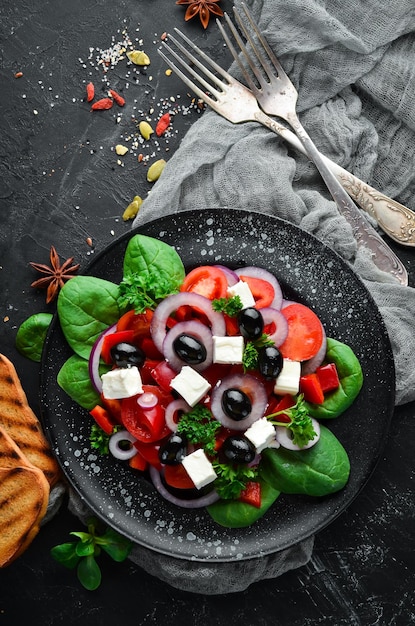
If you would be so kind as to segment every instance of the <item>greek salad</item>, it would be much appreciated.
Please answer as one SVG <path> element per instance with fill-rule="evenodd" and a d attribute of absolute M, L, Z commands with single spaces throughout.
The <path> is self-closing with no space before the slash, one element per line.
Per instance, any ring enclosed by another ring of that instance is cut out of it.
<path fill-rule="evenodd" d="M 325 423 L 349 409 L 364 383 L 360 364 L 350 347 L 328 336 L 317 314 L 303 303 L 286 300 L 276 276 L 261 267 L 230 268 L 222 265 L 205 265 L 186 270 L 175 248 L 154 238 L 138 234 L 129 239 L 123 262 L 123 277 L 119 285 L 93 276 L 75 276 L 60 291 L 57 307 L 61 328 L 74 353 L 58 372 L 58 382 L 65 392 L 91 414 L 91 446 L 104 454 L 109 454 L 150 479 L 161 496 L 182 508 L 205 508 L 218 524 L 229 527 L 247 527 L 263 516 L 282 492 L 320 497 L 341 490 L 349 479 L 350 465 L 347 452 Z"/>

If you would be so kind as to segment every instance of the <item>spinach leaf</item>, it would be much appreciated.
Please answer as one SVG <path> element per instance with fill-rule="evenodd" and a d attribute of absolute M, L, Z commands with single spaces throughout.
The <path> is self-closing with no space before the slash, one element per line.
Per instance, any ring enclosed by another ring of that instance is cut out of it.
<path fill-rule="evenodd" d="M 117 300 L 119 293 L 119 286 L 108 281 L 94 277 L 81 275 L 73 278 L 65 284 L 61 290 L 58 298 L 57 309 L 62 330 L 68 343 L 74 352 L 85 359 L 89 358 L 90 351 L 98 336 L 111 325 L 117 322 L 123 313 L 120 309 Z"/>
<path fill-rule="evenodd" d="M 347 453 L 335 436 L 329 429 L 321 425 L 320 439 L 316 444 L 307 450 L 297 451 L 288 450 L 281 447 L 277 449 L 265 449 L 262 453 L 262 460 L 260 466 L 260 476 L 274 488 L 288 494 L 305 494 L 311 496 L 324 496 L 338 491 L 344 487 L 349 477 L 350 469 L 350 463 Z"/>
<path fill-rule="evenodd" d="M 16 335 L 15 344 L 18 351 L 24 356 L 36 362 L 41 362 L 43 347 L 47 332 L 53 317 L 53 315 L 49 313 L 37 313 L 26 319 L 20 326 Z"/>
<path fill-rule="evenodd" d="M 327 348 L 325 361 L 336 365 L 340 383 L 339 388 L 326 395 L 324 402 L 320 405 L 310 403 L 306 403 L 309 414 L 317 419 L 331 419 L 337 417 L 350 407 L 358 395 L 363 385 L 363 375 L 360 363 L 353 351 L 349 346 L 331 338 L 327 338 Z"/>
<path fill-rule="evenodd" d="M 75 354 L 70 357 L 63 365 L 58 373 L 57 380 L 60 387 L 77 403 L 85 409 L 90 410 L 99 403 L 100 397 L 92 385 L 89 374 L 88 361 Z M 103 365 L 99 367 L 101 374 L 109 370 L 110 366 Z"/>
<path fill-rule="evenodd" d="M 138 234 L 132 237 L 128 243 L 124 258 L 123 268 L 124 276 L 135 274 L 147 274 L 160 277 L 164 281 L 168 281 L 172 291 L 178 290 L 185 277 L 185 271 L 182 260 L 174 248 L 164 242 L 148 236 Z"/>
<path fill-rule="evenodd" d="M 216 523 L 229 528 L 237 528 L 248 527 L 262 517 L 279 496 L 280 492 L 268 483 L 261 480 L 261 507 L 259 508 L 244 502 L 236 500 L 220 500 L 208 506 L 207 511 Z"/>

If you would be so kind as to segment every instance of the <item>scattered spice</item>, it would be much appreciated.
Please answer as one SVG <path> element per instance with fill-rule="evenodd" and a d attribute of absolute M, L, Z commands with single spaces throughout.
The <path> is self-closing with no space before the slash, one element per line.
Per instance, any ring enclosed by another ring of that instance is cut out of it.
<path fill-rule="evenodd" d="M 91 102 L 94 98 L 95 94 L 95 90 L 94 85 L 92 82 L 89 82 L 86 86 L 86 96 L 87 102 Z"/>
<path fill-rule="evenodd" d="M 23 72 L 19 71 L 15 73 L 14 76 L 16 78 L 21 78 L 23 76 Z"/>
<path fill-rule="evenodd" d="M 132 202 L 128 205 L 123 214 L 122 217 L 124 221 L 127 221 L 134 218 L 137 214 L 143 202 L 142 198 L 139 196 L 135 196 Z"/>
<path fill-rule="evenodd" d="M 154 132 L 153 129 L 149 123 L 145 121 L 141 121 L 139 124 L 139 129 L 140 133 L 145 140 L 148 140 L 153 132 Z"/>
<path fill-rule="evenodd" d="M 158 180 L 166 164 L 166 162 L 164 159 L 160 159 L 156 161 L 149 167 L 147 174 L 147 181 L 150 182 L 154 182 Z"/>
<path fill-rule="evenodd" d="M 91 237 L 87 237 L 86 242 L 88 246 L 92 247 L 93 245 L 93 241 Z"/>
<path fill-rule="evenodd" d="M 110 89 L 109 92 L 112 97 L 118 106 L 123 107 L 125 104 L 125 100 L 119 93 L 114 90 Z"/>
<path fill-rule="evenodd" d="M 184 19 L 188 21 L 198 15 L 203 27 L 206 29 L 209 23 L 211 13 L 219 17 L 223 16 L 224 14 L 221 8 L 217 4 L 221 0 L 176 0 L 176 4 L 181 5 L 187 5 L 187 7 Z"/>
<path fill-rule="evenodd" d="M 170 125 L 171 121 L 171 118 L 169 113 L 168 112 L 161 116 L 161 117 L 158 121 L 156 127 L 156 135 L 160 137 L 160 136 L 165 135 L 164 134 Z"/>
<path fill-rule="evenodd" d="M 62 265 L 54 246 L 51 246 L 50 253 L 50 266 L 32 262 L 29 263 L 34 269 L 44 275 L 43 277 L 31 283 L 31 286 L 35 288 L 47 289 L 46 298 L 46 303 L 48 304 L 56 298 L 61 287 L 63 287 L 64 283 L 75 275 L 81 265 L 78 264 L 72 265 L 74 258 L 70 256 Z"/>
<path fill-rule="evenodd" d="M 150 64 L 150 59 L 147 54 L 143 51 L 135 50 L 133 50 L 126 53 L 126 54 L 129 60 L 136 65 L 143 66 L 151 65 Z"/>
<path fill-rule="evenodd" d="M 113 100 L 110 98 L 103 98 L 99 100 L 92 104 L 91 109 L 92 110 L 105 110 L 110 109 L 113 105 Z"/>
<path fill-rule="evenodd" d="M 123 156 L 128 152 L 128 148 L 127 147 L 120 144 L 117 144 L 115 147 L 115 151 L 117 155 Z"/>

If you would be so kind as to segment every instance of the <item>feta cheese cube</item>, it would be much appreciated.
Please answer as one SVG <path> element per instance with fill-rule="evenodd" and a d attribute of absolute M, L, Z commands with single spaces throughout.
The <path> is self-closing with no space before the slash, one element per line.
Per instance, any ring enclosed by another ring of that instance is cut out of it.
<path fill-rule="evenodd" d="M 253 307 L 255 304 L 255 300 L 249 286 L 245 281 L 239 280 L 235 285 L 228 287 L 227 292 L 228 297 L 239 296 L 241 300 L 243 308 Z"/>
<path fill-rule="evenodd" d="M 103 396 L 108 399 L 119 399 L 131 397 L 135 395 L 143 393 L 142 381 L 140 373 L 137 367 L 133 366 L 134 367 L 122 368 L 115 368 L 106 373 L 101 376 L 103 390 L 102 388 Z"/>
<path fill-rule="evenodd" d="M 284 359 L 282 369 L 275 382 L 274 389 L 274 393 L 281 395 L 288 394 L 295 395 L 299 392 L 299 388 L 301 373 L 301 363 L 297 361 L 293 361 L 288 359 Z"/>
<path fill-rule="evenodd" d="M 198 449 L 188 455 L 183 459 L 182 463 L 186 471 L 198 489 L 200 489 L 216 479 L 217 475 L 212 465 L 202 449 Z"/>
<path fill-rule="evenodd" d="M 244 348 L 244 338 L 240 335 L 238 336 L 213 336 L 213 362 L 220 364 L 231 364 L 242 363 Z"/>
<path fill-rule="evenodd" d="M 204 397 L 211 387 L 210 383 L 202 376 L 199 373 L 189 366 L 183 366 L 179 374 L 172 379 L 171 383 L 171 387 L 177 391 L 188 404 L 193 407 Z"/>
<path fill-rule="evenodd" d="M 265 417 L 264 417 L 254 422 L 244 433 L 245 437 L 248 438 L 255 447 L 257 453 L 259 453 L 266 448 L 271 447 L 276 441 L 276 432 L 272 423 Z"/>

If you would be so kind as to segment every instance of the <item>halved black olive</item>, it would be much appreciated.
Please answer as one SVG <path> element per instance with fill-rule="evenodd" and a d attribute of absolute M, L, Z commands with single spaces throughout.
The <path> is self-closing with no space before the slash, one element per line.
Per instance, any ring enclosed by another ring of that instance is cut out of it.
<path fill-rule="evenodd" d="M 145 358 L 144 352 L 139 348 L 131 344 L 123 342 L 115 345 L 111 348 L 110 353 L 112 360 L 117 367 L 124 368 L 134 366 L 139 368 L 144 364 Z"/>
<path fill-rule="evenodd" d="M 276 346 L 266 346 L 258 349 L 258 368 L 261 374 L 268 380 L 276 378 L 281 372 L 283 365 L 283 358 L 280 352 Z"/>
<path fill-rule="evenodd" d="M 254 460 L 256 452 L 255 448 L 251 442 L 243 435 L 233 435 L 224 440 L 219 452 L 220 460 L 224 462 L 239 464 L 245 463 L 248 464 Z"/>
<path fill-rule="evenodd" d="M 238 314 L 237 320 L 240 332 L 244 338 L 251 340 L 256 340 L 263 334 L 264 322 L 261 312 L 253 307 L 247 307 Z"/>
<path fill-rule="evenodd" d="M 207 356 L 207 352 L 205 347 L 197 338 L 182 332 L 173 342 L 173 348 L 179 358 L 190 365 L 194 365 L 199 364 L 205 361 Z"/>
<path fill-rule="evenodd" d="M 252 404 L 248 395 L 238 388 L 229 388 L 224 391 L 221 400 L 222 409 L 227 416 L 236 421 L 244 420 L 250 413 L 252 409 Z"/>

